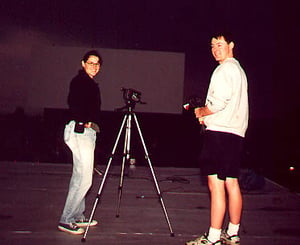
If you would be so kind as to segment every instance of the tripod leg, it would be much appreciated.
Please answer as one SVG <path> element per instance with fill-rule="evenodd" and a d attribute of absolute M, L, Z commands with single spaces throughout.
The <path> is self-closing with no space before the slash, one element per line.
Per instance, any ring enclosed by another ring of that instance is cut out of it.
<path fill-rule="evenodd" d="M 97 206 L 99 202 L 102 192 L 107 176 L 109 169 L 111 165 L 112 160 L 114 156 L 118 143 L 123 129 L 127 118 L 127 115 L 125 115 L 123 120 L 119 131 L 110 157 L 109 158 L 108 162 L 103 178 L 97 194 L 89 219 L 89 222 L 81 241 L 84 242 L 86 241 L 87 234 L 91 223 Z"/>
<path fill-rule="evenodd" d="M 126 125 L 125 137 L 123 153 L 121 169 L 120 180 L 118 188 L 118 199 L 116 213 L 116 217 L 119 217 L 120 213 L 120 205 L 122 196 L 124 177 L 125 163 L 129 163 L 128 162 L 130 158 L 130 149 L 131 131 L 131 121 L 132 115 L 130 114 L 128 114 Z"/>
<path fill-rule="evenodd" d="M 145 144 L 141 130 L 136 116 L 133 112 L 134 119 L 138 130 L 138 131 L 144 150 L 145 154 L 145 158 L 147 159 L 155 185 L 160 202 L 166 219 L 170 231 L 170 235 L 174 237 L 174 233 L 170 222 L 166 208 L 164 204 L 164 203 L 160 190 L 152 165 L 147 149 Z"/>

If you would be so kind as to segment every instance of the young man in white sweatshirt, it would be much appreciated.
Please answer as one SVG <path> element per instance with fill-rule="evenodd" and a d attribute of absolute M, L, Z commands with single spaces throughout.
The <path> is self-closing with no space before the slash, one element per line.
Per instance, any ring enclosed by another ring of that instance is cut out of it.
<path fill-rule="evenodd" d="M 238 233 L 240 224 L 242 209 L 242 197 L 238 181 L 240 163 L 243 141 L 248 125 L 248 93 L 247 76 L 237 60 L 233 57 L 234 42 L 225 34 L 219 34 L 211 39 L 211 47 L 212 55 L 219 64 L 213 72 L 207 94 L 205 107 L 200 107 L 195 109 L 195 114 L 201 124 L 205 124 L 206 128 L 201 156 L 201 160 L 203 164 L 202 172 L 208 176 L 208 185 L 211 197 L 211 205 L 210 224 L 209 231 L 195 240 L 186 243 L 187 245 L 210 244 L 240 244 L 240 238 Z M 222 231 L 222 227 L 226 210 L 226 198 L 228 194 L 228 201 L 229 223 L 225 230 Z"/>

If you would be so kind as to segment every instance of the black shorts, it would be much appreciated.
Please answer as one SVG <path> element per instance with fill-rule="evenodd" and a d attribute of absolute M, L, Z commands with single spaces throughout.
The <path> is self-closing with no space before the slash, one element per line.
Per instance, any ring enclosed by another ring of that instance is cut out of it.
<path fill-rule="evenodd" d="M 210 175 L 217 174 L 219 179 L 225 180 L 227 176 L 230 177 L 237 178 L 239 175 L 241 158 L 243 146 L 243 137 L 234 134 L 207 130 L 205 131 L 200 159 L 201 171 L 203 175 Z"/>

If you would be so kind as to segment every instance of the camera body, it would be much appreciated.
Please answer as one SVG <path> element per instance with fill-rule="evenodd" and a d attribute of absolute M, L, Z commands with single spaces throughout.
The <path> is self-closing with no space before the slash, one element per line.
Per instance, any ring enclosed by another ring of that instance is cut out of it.
<path fill-rule="evenodd" d="M 188 102 L 187 103 L 183 105 L 184 109 L 185 109 L 189 111 L 190 110 L 194 110 L 195 108 L 203 106 L 203 102 L 201 98 L 197 96 L 191 96 L 188 100 Z"/>
<path fill-rule="evenodd" d="M 126 89 L 127 88 L 122 88 L 121 91 L 123 91 L 123 98 L 125 102 L 130 103 L 136 103 L 141 102 L 141 92 L 138 91 L 130 88 Z"/>

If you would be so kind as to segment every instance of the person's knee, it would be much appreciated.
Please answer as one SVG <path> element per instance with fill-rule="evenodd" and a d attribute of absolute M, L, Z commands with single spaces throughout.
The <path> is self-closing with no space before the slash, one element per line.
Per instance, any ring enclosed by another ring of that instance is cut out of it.
<path fill-rule="evenodd" d="M 225 186 L 227 190 L 228 193 L 236 191 L 240 191 L 239 183 L 237 178 L 227 178 L 225 182 Z"/>
<path fill-rule="evenodd" d="M 234 186 L 238 185 L 238 179 L 236 178 L 227 177 L 225 181 L 225 185 L 228 186 Z"/>
<path fill-rule="evenodd" d="M 217 191 L 223 191 L 224 189 L 224 181 L 218 178 L 217 175 L 212 175 L 208 176 L 208 185 L 210 192 Z"/>

